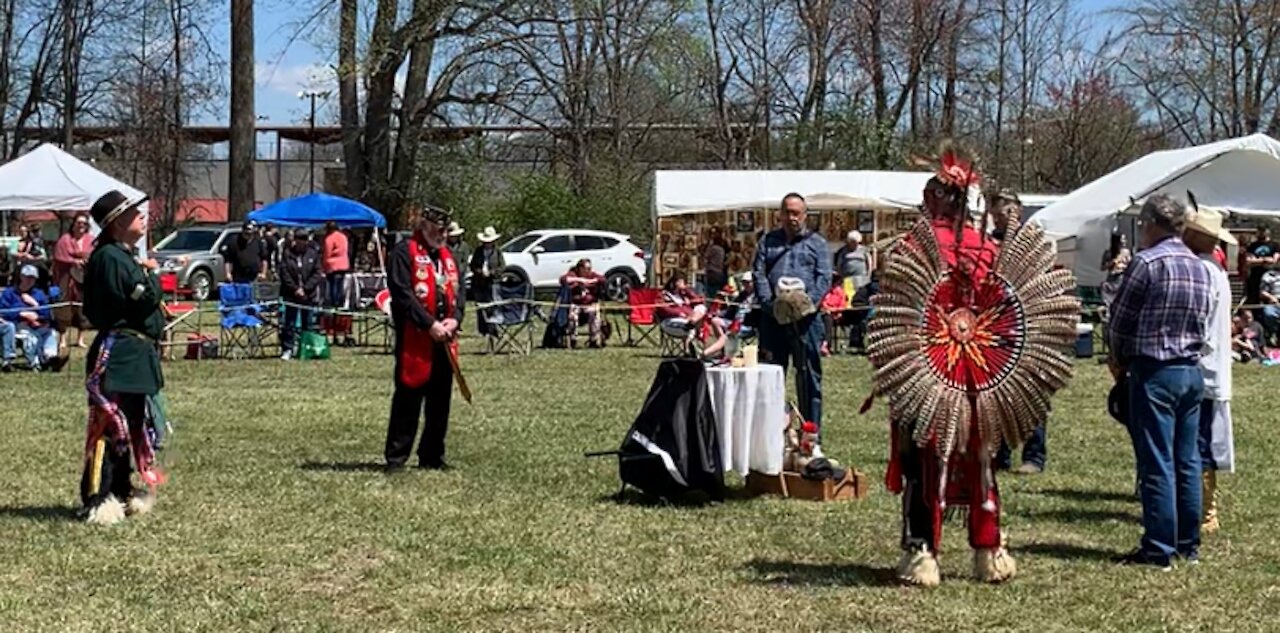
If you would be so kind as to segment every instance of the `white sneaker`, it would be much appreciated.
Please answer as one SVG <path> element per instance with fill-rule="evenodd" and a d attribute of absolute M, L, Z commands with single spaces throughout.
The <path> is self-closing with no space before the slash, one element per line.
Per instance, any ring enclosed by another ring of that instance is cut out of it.
<path fill-rule="evenodd" d="M 811 456 L 816 459 L 817 458 L 826 458 L 822 450 L 820 445 L 815 444 L 811 452 Z"/>
<path fill-rule="evenodd" d="M 280 358 L 285 361 L 289 361 L 293 359 L 293 355 L 291 351 L 286 351 L 281 354 Z"/>

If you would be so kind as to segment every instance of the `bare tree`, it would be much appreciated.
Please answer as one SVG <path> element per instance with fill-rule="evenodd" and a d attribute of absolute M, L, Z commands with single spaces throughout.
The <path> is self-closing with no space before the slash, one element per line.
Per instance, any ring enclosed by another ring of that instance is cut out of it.
<path fill-rule="evenodd" d="M 1280 3 L 1268 0 L 1209 1 L 1205 0 L 1141 0 L 1120 11 L 1127 23 L 1128 46 L 1116 57 L 1168 131 L 1185 143 L 1198 143 L 1258 132 L 1274 134 L 1280 131 Z"/>

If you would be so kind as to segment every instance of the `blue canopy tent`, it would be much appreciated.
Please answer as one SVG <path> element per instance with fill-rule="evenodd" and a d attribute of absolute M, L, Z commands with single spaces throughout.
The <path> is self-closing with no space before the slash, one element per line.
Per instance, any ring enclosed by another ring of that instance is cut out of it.
<path fill-rule="evenodd" d="M 375 241 L 379 240 L 379 232 L 387 227 L 385 217 L 373 209 L 357 201 L 325 193 L 312 194 L 281 200 L 249 213 L 247 219 L 258 224 L 272 223 L 278 226 L 294 228 L 308 228 L 319 227 L 332 220 L 341 228 L 372 228 Z M 385 264 L 382 249 L 376 249 L 381 276 L 374 280 L 377 288 L 386 288 Z"/>
<path fill-rule="evenodd" d="M 324 193 L 315 193 L 307 195 L 278 201 L 248 214 L 248 219 L 259 224 L 272 223 L 284 227 L 316 227 L 332 221 L 342 228 L 365 228 L 386 229 L 385 217 L 371 208 L 359 202 L 345 198 Z"/>

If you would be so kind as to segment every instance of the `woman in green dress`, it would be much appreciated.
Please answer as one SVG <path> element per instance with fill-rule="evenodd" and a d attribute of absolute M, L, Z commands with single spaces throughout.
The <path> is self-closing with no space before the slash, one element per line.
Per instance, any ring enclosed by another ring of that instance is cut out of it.
<path fill-rule="evenodd" d="M 154 260 L 138 263 L 135 246 L 145 232 L 146 220 L 138 208 L 147 198 L 131 199 L 115 190 L 101 196 L 90 211 L 102 231 L 85 268 L 83 291 L 83 313 L 98 331 L 88 353 L 86 388 L 90 408 L 85 450 L 85 462 L 81 485 L 81 496 L 87 521 L 110 526 L 128 515 L 146 513 L 154 502 L 154 489 L 165 479 L 156 464 L 153 432 L 148 422 L 147 398 L 155 396 L 163 385 L 157 345 L 165 324 Z M 146 489 L 134 489 L 131 477 L 135 467 Z"/>

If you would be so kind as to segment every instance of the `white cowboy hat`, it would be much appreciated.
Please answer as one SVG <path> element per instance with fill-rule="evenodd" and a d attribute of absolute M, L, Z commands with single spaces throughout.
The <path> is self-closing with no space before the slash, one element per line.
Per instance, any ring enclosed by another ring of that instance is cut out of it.
<path fill-rule="evenodd" d="M 477 234 L 478 240 L 482 243 L 489 243 L 497 241 L 502 236 L 498 233 L 497 233 L 493 226 L 487 226 L 483 231 Z"/>
<path fill-rule="evenodd" d="M 1224 228 L 1224 214 L 1208 208 L 1200 208 L 1196 212 L 1189 214 L 1185 222 L 1184 230 L 1197 232 L 1212 236 L 1229 244 L 1238 244 L 1237 240 L 1229 231 Z"/>
<path fill-rule="evenodd" d="M 448 236 L 453 237 L 460 236 L 465 234 L 465 230 L 456 222 L 450 222 L 448 226 L 447 231 Z"/>

